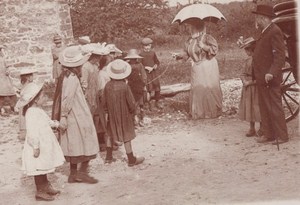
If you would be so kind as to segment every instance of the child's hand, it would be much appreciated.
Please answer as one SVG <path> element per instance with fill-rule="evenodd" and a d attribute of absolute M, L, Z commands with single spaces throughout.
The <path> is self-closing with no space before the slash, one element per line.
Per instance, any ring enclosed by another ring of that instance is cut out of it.
<path fill-rule="evenodd" d="M 60 123 L 56 120 L 50 120 L 49 125 L 50 123 L 51 128 L 58 128 Z"/>
<path fill-rule="evenodd" d="M 157 69 L 157 68 L 158 67 L 156 63 L 153 67 L 154 70 Z"/>
<path fill-rule="evenodd" d="M 37 149 L 33 149 L 33 154 L 35 158 L 38 158 L 40 154 L 40 150 L 38 147 Z"/>
<path fill-rule="evenodd" d="M 67 118 L 66 117 L 62 117 L 59 124 L 59 128 L 61 132 L 64 132 L 67 128 Z"/>

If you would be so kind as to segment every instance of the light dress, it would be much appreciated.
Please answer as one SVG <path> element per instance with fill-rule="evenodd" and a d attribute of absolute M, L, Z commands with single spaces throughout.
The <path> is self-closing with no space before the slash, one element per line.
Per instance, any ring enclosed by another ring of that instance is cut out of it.
<path fill-rule="evenodd" d="M 189 103 L 189 111 L 192 119 L 211 118 L 219 117 L 222 113 L 222 93 L 220 85 L 219 69 L 217 61 L 215 57 L 218 51 L 218 46 L 216 41 L 211 35 L 201 32 L 196 36 L 191 38 L 186 42 L 185 49 L 185 55 L 192 59 L 191 78 L 191 87 Z M 202 49 L 200 45 L 201 41 L 209 49 L 207 50 Z"/>
<path fill-rule="evenodd" d="M 30 107 L 27 111 L 25 116 L 26 126 L 26 137 L 23 150 L 22 157 L 22 169 L 26 174 L 30 176 L 39 175 L 45 174 L 53 172 L 55 168 L 63 164 L 65 160 L 64 156 L 56 137 L 51 128 L 50 124 L 53 122 L 47 114 L 41 108 L 35 107 Z M 35 159 L 33 149 L 40 149 L 40 156 Z"/>

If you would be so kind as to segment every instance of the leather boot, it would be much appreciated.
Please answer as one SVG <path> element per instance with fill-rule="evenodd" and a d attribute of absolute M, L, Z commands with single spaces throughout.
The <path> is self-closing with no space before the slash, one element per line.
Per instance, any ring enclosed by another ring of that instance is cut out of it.
<path fill-rule="evenodd" d="M 72 174 L 71 172 L 68 178 L 68 183 L 79 183 L 83 181 L 78 177 L 78 173 L 77 170 L 75 171 L 76 170 L 72 171 Z"/>
<path fill-rule="evenodd" d="M 54 199 L 55 198 L 47 193 L 46 192 L 44 187 L 47 185 L 38 185 L 37 187 L 37 191 L 35 195 L 36 200 L 39 201 L 53 201 Z"/>
<path fill-rule="evenodd" d="M 45 184 L 44 190 L 45 190 L 47 194 L 51 195 L 55 195 L 60 194 L 60 191 L 53 188 L 53 187 L 49 181 L 46 186 Z"/>

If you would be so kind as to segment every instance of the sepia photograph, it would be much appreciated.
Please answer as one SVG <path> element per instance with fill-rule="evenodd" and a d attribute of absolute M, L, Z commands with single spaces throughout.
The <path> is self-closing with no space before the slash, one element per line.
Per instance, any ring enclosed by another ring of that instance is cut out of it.
<path fill-rule="evenodd" d="M 299 2 L 295 0 L 0 0 L 0 204 L 8 205 L 174 205 L 300 205 L 300 141 L 299 118 L 300 89 L 299 80 Z"/>

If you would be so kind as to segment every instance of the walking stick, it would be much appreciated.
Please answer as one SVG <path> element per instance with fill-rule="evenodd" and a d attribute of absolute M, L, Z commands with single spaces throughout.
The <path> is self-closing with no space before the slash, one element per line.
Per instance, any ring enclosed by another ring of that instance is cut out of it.
<path fill-rule="evenodd" d="M 272 106 L 272 102 L 270 103 L 271 117 L 271 119 L 272 117 L 271 124 L 273 128 L 273 119 L 274 119 Z M 271 99 L 270 88 L 269 83 L 267 86 L 267 90 L 269 99 Z M 279 146 L 278 137 L 279 136 L 275 135 L 275 138 L 278 151 L 279 151 Z"/>

